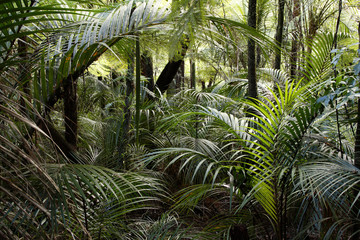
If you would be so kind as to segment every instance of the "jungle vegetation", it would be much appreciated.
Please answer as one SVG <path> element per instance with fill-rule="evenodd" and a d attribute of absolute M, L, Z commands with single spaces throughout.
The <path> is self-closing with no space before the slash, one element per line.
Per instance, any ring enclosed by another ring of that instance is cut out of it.
<path fill-rule="evenodd" d="M 0 168 L 0 239 L 125 239 L 133 240 L 184 239 L 270 239 L 360 239 L 360 21 L 360 0 L 173 0 L 2 0 L 0 4 Z"/>

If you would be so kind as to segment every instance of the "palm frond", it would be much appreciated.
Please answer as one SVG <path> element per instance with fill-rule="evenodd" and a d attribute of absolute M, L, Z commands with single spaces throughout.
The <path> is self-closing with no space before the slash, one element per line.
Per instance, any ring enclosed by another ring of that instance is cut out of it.
<path fill-rule="evenodd" d="M 86 16 L 80 21 L 72 23 L 68 26 L 62 26 L 66 31 L 59 33 L 54 33 L 47 37 L 39 46 L 33 57 L 40 60 L 39 73 L 35 72 L 34 77 L 34 97 L 38 100 L 46 105 L 51 106 L 56 102 L 60 94 L 60 89 L 61 85 L 76 79 L 95 61 L 106 51 L 110 49 L 113 45 L 122 39 L 131 37 L 147 28 L 163 23 L 168 13 L 157 5 L 153 6 L 152 2 L 147 3 L 145 2 L 135 7 L 132 0 L 126 5 L 121 5 L 109 11 Z"/>
<path fill-rule="evenodd" d="M 314 39 L 307 43 L 311 48 L 311 52 L 303 52 L 304 58 L 304 63 L 301 64 L 302 70 L 302 74 L 306 77 L 307 81 L 312 81 L 319 82 L 326 79 L 332 71 L 331 59 L 332 61 L 330 53 L 332 52 L 334 38 L 333 34 L 318 34 Z M 340 34 L 338 37 L 338 41 L 348 38 L 349 36 L 345 34 Z"/>

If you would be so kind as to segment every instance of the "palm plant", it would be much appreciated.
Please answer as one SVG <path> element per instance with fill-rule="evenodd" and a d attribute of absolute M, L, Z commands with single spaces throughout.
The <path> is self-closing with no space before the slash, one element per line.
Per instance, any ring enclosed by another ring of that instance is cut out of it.
<path fill-rule="evenodd" d="M 125 35 L 129 35 L 143 27 L 161 22 L 164 16 L 156 11 L 160 4 L 145 3 L 134 10 L 132 2 L 126 6 L 120 6 L 104 13 L 95 13 L 78 9 L 72 10 L 66 6 L 36 6 L 35 2 L 21 1 L 7 1 L 3 6 L 2 13 L 8 21 L 1 26 L 2 41 L 1 98 L 2 143 L 1 152 L 2 165 L 1 184 L 1 211 L 2 219 L 1 234 L 3 239 L 30 238 L 54 238 L 58 236 L 64 236 L 111 238 L 118 232 L 129 231 L 126 226 L 130 220 L 142 216 L 135 211 L 156 207 L 162 193 L 162 183 L 144 173 L 119 173 L 101 166 L 82 164 L 71 164 L 68 159 L 56 153 L 55 149 L 65 150 L 58 144 L 56 131 L 48 127 L 52 125 L 44 116 L 60 97 L 62 83 L 77 78 L 102 53 Z M 26 79 L 20 79 L 23 83 L 30 82 L 33 86 L 32 97 L 15 89 L 16 85 L 22 87 L 21 82 L 14 82 L 11 62 L 18 65 L 19 59 L 11 55 L 16 38 L 33 34 L 37 45 L 32 57 L 26 65 Z M 122 22 L 116 26 L 109 21 L 114 18 Z M 77 155 L 78 162 L 84 163 L 86 159 Z M 33 24 L 35 31 L 26 27 L 28 23 Z M 23 10 L 23 15 L 14 15 Z M 36 34 L 43 34 L 44 38 Z M 20 104 L 15 100 L 20 99 Z M 41 130 L 38 125 L 45 130 Z"/>
<path fill-rule="evenodd" d="M 290 78 L 284 72 L 267 68 L 259 69 L 259 77 L 275 79 L 279 85 L 277 94 L 263 86 L 259 100 L 244 99 L 247 84 L 241 79 L 226 80 L 207 92 L 185 90 L 169 98 L 161 94 L 156 102 L 144 102 L 137 128 L 141 138 L 135 145 L 132 137 L 125 149 L 129 171 L 119 168 L 119 143 L 123 126 L 123 113 L 117 104 L 112 105 L 115 112 L 104 113 L 98 122 L 82 117 L 82 126 L 92 126 L 80 133 L 87 150 L 78 151 L 64 141 L 61 132 L 52 119 L 64 120 L 53 112 L 64 93 L 64 85 L 74 83 L 106 50 L 118 58 L 120 48 L 127 52 L 124 56 L 133 50 L 134 39 L 147 32 L 159 31 L 166 22 L 167 10 L 161 7 L 161 1 L 131 1 L 91 10 L 79 8 L 70 9 L 63 1 L 61 5 L 48 5 L 26 0 L 6 0 L 0 9 L 3 21 L 0 25 L 0 59 L 1 185 L 1 237 L 5 239 L 35 238 L 164 239 L 223 239 L 248 231 L 252 238 L 262 237 L 284 239 L 288 236 L 302 239 L 311 234 L 323 238 L 351 236 L 350 228 L 359 223 L 358 214 L 359 182 L 358 169 L 351 164 L 353 156 L 352 133 L 337 135 L 338 130 L 330 126 L 333 122 L 334 105 L 341 110 L 356 94 L 355 86 L 351 88 L 352 94 L 348 94 L 348 83 L 355 82 L 356 78 L 347 76 L 332 78 L 330 52 L 333 40 L 332 34 L 324 34 L 316 37 L 309 44 L 311 51 L 304 53 L 303 80 L 298 82 Z M 239 38 L 231 34 L 225 38 L 221 35 L 226 32 L 252 36 L 260 46 L 274 45 L 264 34 L 247 27 L 244 23 L 209 15 L 207 6 L 200 1 L 182 1 L 171 10 L 182 10 L 183 14 L 173 11 L 170 20 L 174 22 L 180 19 L 183 24 L 173 29 L 170 45 L 178 43 L 185 33 L 193 38 L 208 39 L 202 33 L 211 33 L 213 37 L 210 42 L 225 49 L 227 42 L 235 43 Z M 123 100 L 119 93 L 108 91 L 115 103 Z M 349 119 L 344 114 L 342 130 L 348 127 Z M 287 221 L 292 214 L 296 216 L 292 222 Z M 203 20 L 208 20 L 202 29 Z"/>
<path fill-rule="evenodd" d="M 246 223 L 250 225 L 250 233 L 253 238 L 266 235 L 270 238 L 284 239 L 290 236 L 302 239 L 309 233 L 324 238 L 329 238 L 333 235 L 342 236 L 351 235 L 349 230 L 351 225 L 357 222 L 356 196 L 354 201 L 349 199 L 358 182 L 357 170 L 351 163 L 352 153 L 348 151 L 346 155 L 340 155 L 340 149 L 345 149 L 345 141 L 340 142 L 333 130 L 327 126 L 334 110 L 329 107 L 329 89 L 332 84 L 330 59 L 329 54 L 332 44 L 332 37 L 328 35 L 319 35 L 312 44 L 312 55 L 307 55 L 303 81 L 294 82 L 280 70 L 262 69 L 263 73 L 276 79 L 279 85 L 277 94 L 270 90 L 258 100 L 242 100 L 241 105 L 252 108 L 251 117 L 246 118 L 242 108 L 228 108 L 220 103 L 221 99 L 210 93 L 203 94 L 211 101 L 210 105 L 198 100 L 198 104 L 190 105 L 186 113 L 175 113 L 164 119 L 161 131 L 180 137 L 180 141 L 175 138 L 171 139 L 170 147 L 158 149 L 146 155 L 142 162 L 151 166 L 169 169 L 175 169 L 182 178 L 182 188 L 175 199 L 174 210 L 190 212 L 209 211 L 205 209 L 217 204 L 205 204 L 213 201 L 217 194 L 228 196 L 221 201 L 228 203 L 221 206 L 217 205 L 215 212 L 237 217 L 235 222 L 217 221 L 208 225 L 225 234 L 230 234 L 229 227 L 235 223 Z M 257 219 L 253 218 L 249 224 L 249 211 L 254 212 Z M 296 217 L 290 224 L 288 220 L 291 215 Z M 325 128 L 331 131 L 324 135 Z M 352 215 L 351 220 L 347 218 L 348 214 Z M 193 102 L 188 98 L 187 103 Z"/>

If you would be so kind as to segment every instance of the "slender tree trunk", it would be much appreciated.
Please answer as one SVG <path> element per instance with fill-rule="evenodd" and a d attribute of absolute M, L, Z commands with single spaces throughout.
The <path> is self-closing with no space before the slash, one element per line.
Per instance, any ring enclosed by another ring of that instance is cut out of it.
<path fill-rule="evenodd" d="M 141 56 L 141 75 L 143 75 L 147 80 L 147 85 L 146 83 L 147 88 L 151 91 L 154 91 L 154 83 L 153 64 L 152 59 L 148 51 L 144 51 L 142 55 Z"/>
<path fill-rule="evenodd" d="M 249 38 L 248 43 L 248 96 L 251 98 L 257 98 L 257 91 L 256 72 L 256 55 L 255 53 L 256 49 L 256 45 L 254 40 Z M 256 10 L 257 0 L 249 0 L 248 19 L 248 26 L 252 27 L 252 28 L 256 29 Z"/>
<path fill-rule="evenodd" d="M 195 90 L 196 90 L 196 68 L 195 61 L 190 59 L 190 87 Z"/>
<path fill-rule="evenodd" d="M 65 83 L 64 86 L 64 111 L 65 133 L 65 138 L 68 143 L 72 145 L 76 150 L 77 146 L 78 121 L 77 116 L 78 118 L 77 105 L 77 86 L 76 79 L 71 78 L 71 81 Z"/>
<path fill-rule="evenodd" d="M 307 35 L 306 39 L 308 44 L 308 47 L 307 52 L 310 53 L 312 52 L 312 47 L 313 43 L 312 42 L 315 36 L 317 29 L 316 20 L 314 14 L 312 10 L 310 10 L 309 21 L 309 26 Z"/>
<path fill-rule="evenodd" d="M 207 88 L 209 88 L 213 86 L 214 82 L 214 78 L 210 78 L 208 83 Z"/>
<path fill-rule="evenodd" d="M 316 14 L 316 6 L 311 6 L 309 17 L 309 25 L 307 34 L 306 39 L 308 46 L 307 52 L 310 53 L 312 52 L 313 41 L 320 26 L 319 18 L 322 16 Z"/>
<path fill-rule="evenodd" d="M 290 56 L 290 73 L 291 79 L 295 79 L 294 78 L 297 74 L 297 64 L 298 54 L 299 42 L 301 42 L 302 36 L 302 31 L 301 20 L 299 19 L 295 19 L 300 16 L 300 1 L 298 0 L 294 0 L 294 5 L 292 17 L 293 17 L 295 24 L 295 28 L 292 41 L 292 44 Z"/>
<path fill-rule="evenodd" d="M 340 0 L 339 3 L 339 10 L 338 17 L 337 21 L 336 28 L 333 41 L 333 46 L 331 46 L 335 49 L 337 49 L 337 37 L 340 23 L 342 8 L 342 0 Z M 341 158 L 343 155 L 343 150 L 341 134 L 340 130 L 339 115 L 339 111 L 337 107 L 336 109 L 336 118 L 337 128 L 339 143 L 339 148 L 341 152 Z M 336 80 L 336 77 L 337 79 L 338 73 L 335 67 L 334 70 L 334 76 Z M 335 103 L 336 105 L 338 104 L 337 97 L 337 95 L 335 99 Z"/>
<path fill-rule="evenodd" d="M 281 52 L 283 37 L 284 19 L 284 14 L 285 0 L 279 0 L 278 3 L 279 4 L 278 9 L 278 20 L 275 38 L 278 48 L 275 55 L 275 59 L 274 68 L 276 69 L 280 69 L 281 65 Z"/>
<path fill-rule="evenodd" d="M 206 86 L 205 81 L 201 80 L 201 86 L 202 88 L 200 89 L 205 90 L 206 88 Z"/>
<path fill-rule="evenodd" d="M 136 131 L 136 143 L 139 144 L 139 131 L 140 113 L 140 72 L 141 74 L 140 65 L 140 42 L 139 36 L 137 36 L 136 43 L 136 113 L 135 117 Z"/>
<path fill-rule="evenodd" d="M 118 151 L 119 157 L 119 164 L 121 168 L 127 169 L 128 165 L 126 161 L 126 155 L 125 153 L 127 144 L 128 144 L 129 133 L 131 120 L 131 96 L 133 95 L 134 87 L 133 79 L 134 73 L 134 58 L 133 56 L 129 56 L 128 63 L 128 68 L 126 78 L 126 89 L 125 104 L 123 112 L 124 116 L 123 118 L 122 129 L 121 139 L 119 139 Z"/>

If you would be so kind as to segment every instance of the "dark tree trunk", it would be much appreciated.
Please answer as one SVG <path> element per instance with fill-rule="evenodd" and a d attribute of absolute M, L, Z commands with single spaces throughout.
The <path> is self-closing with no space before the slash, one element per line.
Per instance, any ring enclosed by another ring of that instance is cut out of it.
<path fill-rule="evenodd" d="M 183 63 L 184 62 L 184 58 L 188 49 L 189 41 L 188 39 L 184 39 L 181 43 L 181 48 L 179 56 L 176 57 L 181 59 L 175 61 L 175 57 L 169 61 L 161 73 L 156 83 L 156 87 L 158 87 L 161 93 L 163 93 L 169 88 L 170 84 L 173 80 L 179 69 Z"/>
<path fill-rule="evenodd" d="M 178 70 L 183 62 L 183 60 L 173 61 L 170 60 L 165 67 L 161 73 L 156 83 L 156 87 L 158 87 L 161 93 L 164 93 L 169 87 L 174 78 L 177 73 Z"/>
<path fill-rule="evenodd" d="M 184 61 L 182 61 L 175 76 L 173 80 L 170 84 L 167 91 L 168 95 L 174 95 L 178 93 L 181 89 L 183 86 L 185 76 L 184 75 Z"/>
<path fill-rule="evenodd" d="M 119 163 L 120 167 L 126 169 L 128 168 L 128 164 L 126 161 L 126 147 L 128 143 L 130 126 L 131 120 L 131 99 L 133 94 L 134 88 L 133 78 L 134 74 L 134 57 L 130 55 L 128 62 L 128 68 L 126 78 L 126 89 L 125 104 L 123 112 L 123 116 L 122 131 L 121 138 L 117 141 L 119 141 L 118 149 L 119 159 Z"/>
<path fill-rule="evenodd" d="M 195 90 L 196 90 L 196 70 L 195 61 L 191 60 L 190 61 L 190 87 Z"/>
<path fill-rule="evenodd" d="M 77 140 L 78 126 L 77 115 L 78 117 L 77 110 L 77 86 L 76 79 L 71 79 L 71 81 L 67 82 L 65 82 L 64 89 L 64 111 L 65 133 L 65 137 L 66 141 L 70 144 L 76 149 L 77 147 Z"/>
<path fill-rule="evenodd" d="M 184 61 L 182 61 L 179 68 L 177 73 L 176 74 L 174 78 L 174 80 L 170 85 L 167 92 L 169 93 L 167 94 L 173 95 L 178 93 L 184 85 L 184 81 L 185 77 L 184 75 L 185 67 Z"/>
<path fill-rule="evenodd" d="M 318 27 L 315 14 L 312 10 L 310 13 L 309 20 L 309 26 L 306 38 L 307 43 L 308 43 L 307 51 L 310 55 L 312 52 L 313 40 L 316 34 Z"/>
<path fill-rule="evenodd" d="M 337 21 L 336 28 L 333 41 L 332 48 L 337 49 L 338 44 L 337 39 L 340 23 L 341 18 L 342 6 L 342 0 L 339 0 L 339 10 L 338 17 Z M 340 109 L 336 108 L 336 119 L 338 136 L 340 152 L 341 153 L 341 157 L 343 157 L 344 152 L 343 149 L 341 133 L 340 129 L 339 114 L 339 110 Z M 334 75 L 335 79 L 337 78 L 338 74 L 338 72 L 336 68 L 334 68 Z M 335 100 L 335 105 L 339 104 L 338 103 L 337 97 Z M 331 53 L 330 56 L 331 58 Z"/>
<path fill-rule="evenodd" d="M 40 120 L 37 125 L 38 125 L 40 129 L 44 131 L 46 134 L 50 136 L 52 140 L 55 144 L 57 150 L 63 155 L 68 158 L 71 162 L 76 163 L 81 163 L 80 159 L 77 154 L 74 145 L 70 144 L 69 142 L 65 140 L 61 133 L 56 130 L 52 123 L 50 118 L 48 116 L 48 120 L 44 119 L 40 119 Z"/>
<path fill-rule="evenodd" d="M 154 83 L 153 64 L 152 59 L 148 51 L 145 51 L 141 56 L 141 76 L 142 74 L 145 78 L 146 76 L 147 82 L 146 86 L 150 91 L 154 91 Z"/>
<path fill-rule="evenodd" d="M 136 139 L 136 143 L 139 144 L 139 139 L 140 141 L 139 134 L 140 112 L 140 104 L 141 96 L 140 91 L 141 93 L 141 86 L 140 88 L 141 82 L 141 61 L 140 44 L 140 40 L 139 36 L 137 36 L 136 41 L 136 79 L 135 83 L 136 89 L 135 88 L 136 98 L 136 106 L 135 119 Z"/>
<path fill-rule="evenodd" d="M 278 3 L 279 3 L 278 10 L 278 20 L 275 38 L 278 48 L 276 52 L 275 59 L 274 68 L 276 69 L 280 69 L 281 65 L 281 52 L 283 36 L 284 14 L 285 0 L 279 0 Z"/>
<path fill-rule="evenodd" d="M 214 82 L 214 78 L 210 78 L 209 82 L 208 83 L 207 88 L 209 88 L 213 86 Z"/>
<path fill-rule="evenodd" d="M 202 89 L 203 90 L 207 89 L 206 88 L 206 85 L 204 80 L 201 81 Z"/>
<path fill-rule="evenodd" d="M 290 73 L 291 79 L 295 79 L 294 78 L 297 74 L 297 63 L 299 46 L 299 42 L 301 42 L 302 36 L 302 31 L 301 20 L 297 19 L 300 14 L 300 4 L 299 0 L 294 0 L 294 5 L 293 12 L 292 16 L 295 22 L 295 29 L 293 35 L 291 51 L 290 56 Z"/>
<path fill-rule="evenodd" d="M 249 38 L 248 43 L 248 96 L 251 98 L 257 98 L 257 91 L 256 72 L 256 55 L 255 53 L 256 49 L 256 45 L 254 40 Z M 256 29 L 256 9 L 257 1 L 255 0 L 249 0 L 248 19 L 248 25 L 253 28 Z"/>

